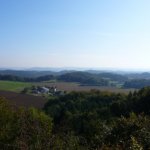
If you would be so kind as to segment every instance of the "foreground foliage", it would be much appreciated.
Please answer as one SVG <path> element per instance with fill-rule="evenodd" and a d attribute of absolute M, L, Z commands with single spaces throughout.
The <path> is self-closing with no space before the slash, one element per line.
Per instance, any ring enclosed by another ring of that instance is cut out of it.
<path fill-rule="evenodd" d="M 0 98 L 0 146 L 2 149 L 29 150 L 73 150 L 149 150 L 150 148 L 150 88 L 143 88 L 138 92 L 130 93 L 127 95 L 118 93 L 118 94 L 106 92 L 102 92 L 93 90 L 89 92 L 72 92 L 63 96 L 51 99 L 46 104 L 44 109 L 45 113 L 40 111 L 33 108 L 26 110 L 22 108 L 18 109 L 10 106 L 3 98 Z"/>
<path fill-rule="evenodd" d="M 18 109 L 11 106 L 2 98 L 0 98 L 0 145 L 1 149 L 12 149 L 17 150 L 17 149 L 21 150 L 26 149 L 41 149 L 50 147 L 50 145 L 49 140 L 51 136 L 52 126 L 52 122 L 51 118 L 45 115 L 44 113 L 33 108 L 26 110 L 22 108 Z"/>

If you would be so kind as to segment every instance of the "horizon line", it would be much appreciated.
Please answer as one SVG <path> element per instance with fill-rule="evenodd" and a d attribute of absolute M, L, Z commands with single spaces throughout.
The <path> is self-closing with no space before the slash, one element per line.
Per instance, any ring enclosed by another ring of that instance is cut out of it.
<path fill-rule="evenodd" d="M 109 67 L 0 67 L 0 70 L 19 70 L 30 71 L 34 70 L 33 71 L 39 70 L 44 71 L 51 71 L 49 70 L 55 71 L 53 70 L 62 71 L 66 70 L 70 71 L 68 70 L 83 71 L 89 71 L 87 70 L 96 71 L 116 71 L 131 72 L 142 72 L 147 71 L 145 72 L 150 72 L 150 68 L 125 68 L 121 67 L 123 68 L 119 67 L 118 68 L 116 67 L 117 68 L 113 67 L 115 68 Z"/>

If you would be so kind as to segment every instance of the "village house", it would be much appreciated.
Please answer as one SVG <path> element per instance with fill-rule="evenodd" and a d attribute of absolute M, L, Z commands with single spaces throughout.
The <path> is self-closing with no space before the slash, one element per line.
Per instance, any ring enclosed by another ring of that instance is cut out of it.
<path fill-rule="evenodd" d="M 57 92 L 57 88 L 52 86 L 53 87 L 49 87 L 43 86 L 44 87 L 37 86 L 39 87 L 35 87 L 32 89 L 32 93 L 35 94 L 55 94 Z"/>

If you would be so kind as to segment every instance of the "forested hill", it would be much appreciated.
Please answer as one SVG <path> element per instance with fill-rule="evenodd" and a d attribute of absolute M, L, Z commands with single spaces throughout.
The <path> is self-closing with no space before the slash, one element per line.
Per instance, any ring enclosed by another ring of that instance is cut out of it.
<path fill-rule="evenodd" d="M 82 79 L 80 80 L 89 79 L 94 79 L 98 81 L 98 80 L 103 79 L 108 79 L 114 81 L 122 81 L 122 82 L 127 80 L 128 78 L 125 76 L 117 74 L 111 73 L 101 73 L 97 74 L 85 72 L 74 72 L 70 73 L 67 73 L 60 76 L 59 78 L 67 81 L 76 80 L 74 81 L 78 80 Z"/>
<path fill-rule="evenodd" d="M 114 86 L 126 88 L 135 88 L 139 89 L 146 86 L 150 86 L 150 73 L 139 73 L 121 74 L 110 72 L 104 72 L 78 71 L 62 71 L 58 72 L 46 71 L 25 71 L 5 70 L 1 70 L 0 73 L 0 80 L 18 81 L 29 82 L 39 82 L 53 80 L 61 81 L 66 82 L 77 82 L 81 85 L 89 85 L 108 86 Z"/>
<path fill-rule="evenodd" d="M 36 78 L 41 76 L 52 75 L 57 75 L 63 73 L 67 73 L 64 71 L 60 72 L 46 71 L 30 71 L 16 70 L 0 70 L 0 75 L 11 75 L 20 77 L 25 78 Z"/>
<path fill-rule="evenodd" d="M 13 72 L 13 74 L 7 74 L 9 73 L 4 74 L 4 72 L 0 74 L 0 80 L 7 80 L 16 81 L 33 82 L 39 82 L 44 81 L 55 80 L 69 82 L 77 82 L 81 84 L 82 85 L 93 85 L 106 86 L 110 86 L 111 82 L 112 81 L 116 82 L 120 82 L 122 83 L 127 80 L 127 76 L 126 78 L 125 76 L 111 73 L 106 73 L 94 74 L 86 72 L 81 72 L 73 71 L 75 72 L 70 72 L 68 73 L 64 72 L 54 73 L 46 72 L 46 74 L 48 74 L 49 75 L 39 76 L 40 74 L 44 74 L 45 72 L 37 72 L 36 76 L 35 77 L 35 72 L 30 73 L 26 71 L 24 75 L 23 72 Z"/>
<path fill-rule="evenodd" d="M 88 73 L 86 72 L 72 72 L 74 73 L 69 73 L 58 76 L 58 78 L 56 78 L 60 81 L 71 82 L 76 82 L 86 85 L 102 85 L 100 86 L 108 85 L 108 80 L 102 78 L 97 75 Z"/>

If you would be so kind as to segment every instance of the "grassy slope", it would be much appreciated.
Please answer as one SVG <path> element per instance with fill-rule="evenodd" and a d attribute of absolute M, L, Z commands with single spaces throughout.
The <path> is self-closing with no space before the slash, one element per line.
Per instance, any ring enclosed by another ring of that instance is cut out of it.
<path fill-rule="evenodd" d="M 0 81 L 0 90 L 10 91 L 19 92 L 24 88 L 26 87 L 30 87 L 32 85 L 29 83 L 20 82 L 8 81 Z"/>

